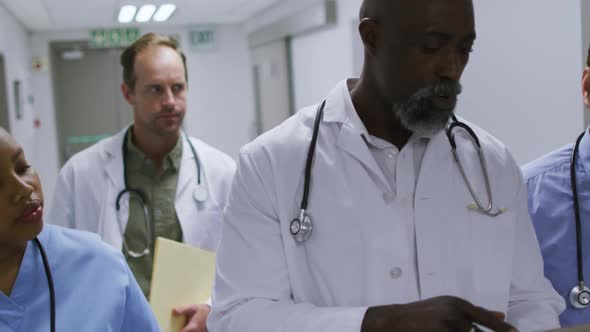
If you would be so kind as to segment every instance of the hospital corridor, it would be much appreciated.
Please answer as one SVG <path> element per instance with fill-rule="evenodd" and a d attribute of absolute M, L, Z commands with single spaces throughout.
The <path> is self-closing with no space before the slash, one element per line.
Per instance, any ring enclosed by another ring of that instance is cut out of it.
<path fill-rule="evenodd" d="M 0 0 L 0 332 L 76 331 L 255 332 L 478 332 L 590 331 L 590 179 L 590 0 L 567 0 Z"/>

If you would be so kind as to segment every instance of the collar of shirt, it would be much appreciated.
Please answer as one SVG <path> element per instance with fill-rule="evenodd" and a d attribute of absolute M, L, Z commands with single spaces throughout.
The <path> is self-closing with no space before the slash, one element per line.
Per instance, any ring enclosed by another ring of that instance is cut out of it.
<path fill-rule="evenodd" d="M 10 296 L 0 293 L 0 320 L 12 327 L 18 331 L 27 311 L 27 305 L 39 300 L 41 294 L 49 294 L 46 273 L 39 249 L 32 240 L 28 242 L 17 277 Z M 51 226 L 45 225 L 38 237 L 47 253 L 53 251 L 53 243 L 51 233 Z M 56 266 L 56 256 L 48 253 L 47 258 L 50 266 Z M 49 301 L 47 301 L 47 312 L 49 312 Z"/>
<path fill-rule="evenodd" d="M 590 169 L 590 128 L 585 129 L 585 134 L 580 143 L 579 149 L 578 162 L 576 166 L 577 171 L 584 170 L 582 177 L 587 177 L 588 172 Z M 589 178 L 585 180 L 590 180 Z"/>
<path fill-rule="evenodd" d="M 364 124 L 361 120 L 353 104 L 348 86 L 347 80 L 345 80 L 340 82 L 337 88 L 344 103 L 344 109 L 346 116 L 347 122 L 359 131 L 367 144 L 371 147 L 380 150 L 394 147 L 397 152 L 398 149 L 393 144 L 381 138 L 369 134 Z M 412 135 L 406 145 L 410 145 L 423 138 L 428 139 L 432 138 L 432 135 L 420 135 L 412 134 Z"/>
<path fill-rule="evenodd" d="M 140 170 L 146 165 L 154 163 L 133 143 L 133 132 L 130 127 L 126 143 L 128 151 L 127 162 L 130 169 Z M 182 135 L 180 135 L 175 146 L 168 154 L 165 159 L 165 162 L 163 166 L 163 170 L 171 169 L 175 171 L 179 169 L 181 161 L 182 153 Z"/>

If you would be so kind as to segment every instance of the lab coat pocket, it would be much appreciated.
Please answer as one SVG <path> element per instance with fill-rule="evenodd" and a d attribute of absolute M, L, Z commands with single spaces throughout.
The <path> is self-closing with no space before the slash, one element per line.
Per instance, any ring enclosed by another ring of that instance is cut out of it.
<path fill-rule="evenodd" d="M 495 310 L 504 310 L 509 293 L 512 267 L 512 259 L 514 247 L 514 215 L 513 211 L 507 211 L 495 217 L 488 216 L 475 211 L 467 212 L 471 216 L 471 238 L 470 242 L 472 253 L 471 259 L 474 267 L 473 276 L 475 298 L 482 299 L 480 305 Z"/>

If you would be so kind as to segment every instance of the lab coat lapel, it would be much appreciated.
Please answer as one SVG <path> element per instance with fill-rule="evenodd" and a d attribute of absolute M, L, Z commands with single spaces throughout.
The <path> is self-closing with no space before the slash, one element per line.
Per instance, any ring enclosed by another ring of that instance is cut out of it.
<path fill-rule="evenodd" d="M 342 81 L 338 85 L 327 97 L 324 113 L 323 122 L 327 124 L 337 123 L 339 128 L 336 145 L 341 149 L 359 161 L 367 170 L 372 179 L 379 185 L 381 190 L 393 192 L 393 190 L 375 159 L 362 136 L 366 131 L 363 126 L 361 120 L 355 121 L 350 116 L 356 117 L 356 114 L 349 114 L 348 112 L 356 112 L 352 103 L 347 84 L 347 81 Z"/>
<path fill-rule="evenodd" d="M 189 188 L 189 184 L 193 178 L 197 181 L 198 171 L 196 165 L 194 156 L 188 142 L 189 137 L 183 133 L 182 136 L 183 141 L 182 148 L 182 159 L 181 165 L 179 170 L 179 174 L 177 187 L 176 198 L 178 200 L 184 195 Z M 205 185 L 204 173 L 201 164 L 201 183 Z"/>
<path fill-rule="evenodd" d="M 102 208 L 100 211 L 101 215 L 99 221 L 100 222 L 99 229 L 102 239 L 116 248 L 122 248 L 122 234 L 126 227 L 128 221 L 129 211 L 129 204 L 128 199 L 124 197 L 120 202 L 120 209 L 118 213 L 115 207 L 117 195 L 125 188 L 122 146 L 126 129 L 116 135 L 109 141 L 105 142 L 102 154 L 105 176 L 108 182 L 106 189 L 106 196 L 104 199 Z M 105 193 L 97 193 L 101 196 Z"/>
<path fill-rule="evenodd" d="M 337 140 L 337 146 L 344 151 L 356 159 L 367 169 L 374 181 L 378 183 L 382 189 L 389 188 L 390 193 L 394 190 L 390 186 L 382 171 L 368 147 L 360 132 L 346 122 L 342 124 Z"/>
<path fill-rule="evenodd" d="M 102 154 L 103 163 L 105 172 L 110 181 L 111 185 L 115 187 L 120 187 L 121 191 L 124 186 L 124 176 L 122 147 L 124 136 L 127 129 L 114 136 L 109 142 L 105 142 L 104 148 Z"/>

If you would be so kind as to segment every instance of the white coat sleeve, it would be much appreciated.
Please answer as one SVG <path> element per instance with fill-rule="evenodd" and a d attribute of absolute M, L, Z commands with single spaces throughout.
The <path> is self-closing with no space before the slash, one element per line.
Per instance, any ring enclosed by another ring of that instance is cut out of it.
<path fill-rule="evenodd" d="M 208 322 L 209 330 L 219 332 L 301 332 L 359 332 L 367 308 L 343 307 L 318 307 L 308 303 L 295 303 L 293 299 L 278 217 L 276 210 L 277 206 L 272 181 L 281 181 L 273 178 L 272 172 L 266 157 L 257 160 L 248 155 L 247 150 L 243 149 L 239 160 L 237 172 L 233 182 L 225 217 L 221 243 L 217 255 L 217 263 L 215 285 L 213 295 L 213 307 Z M 256 166 L 255 162 L 259 162 L 262 166 Z"/>
<path fill-rule="evenodd" d="M 540 331 L 559 327 L 559 315 L 565 308 L 565 302 L 554 289 L 551 284 L 544 276 L 543 262 L 541 252 L 531 220 L 528 213 L 528 207 L 527 192 L 523 182 L 521 174 L 518 170 L 518 190 L 515 207 L 516 211 L 515 246 L 513 261 L 513 269 L 507 320 L 521 331 Z"/>
<path fill-rule="evenodd" d="M 74 199 L 74 173 L 71 163 L 66 163 L 59 173 L 57 181 L 51 202 L 44 219 L 46 222 L 68 228 L 76 228 L 75 220 Z"/>

